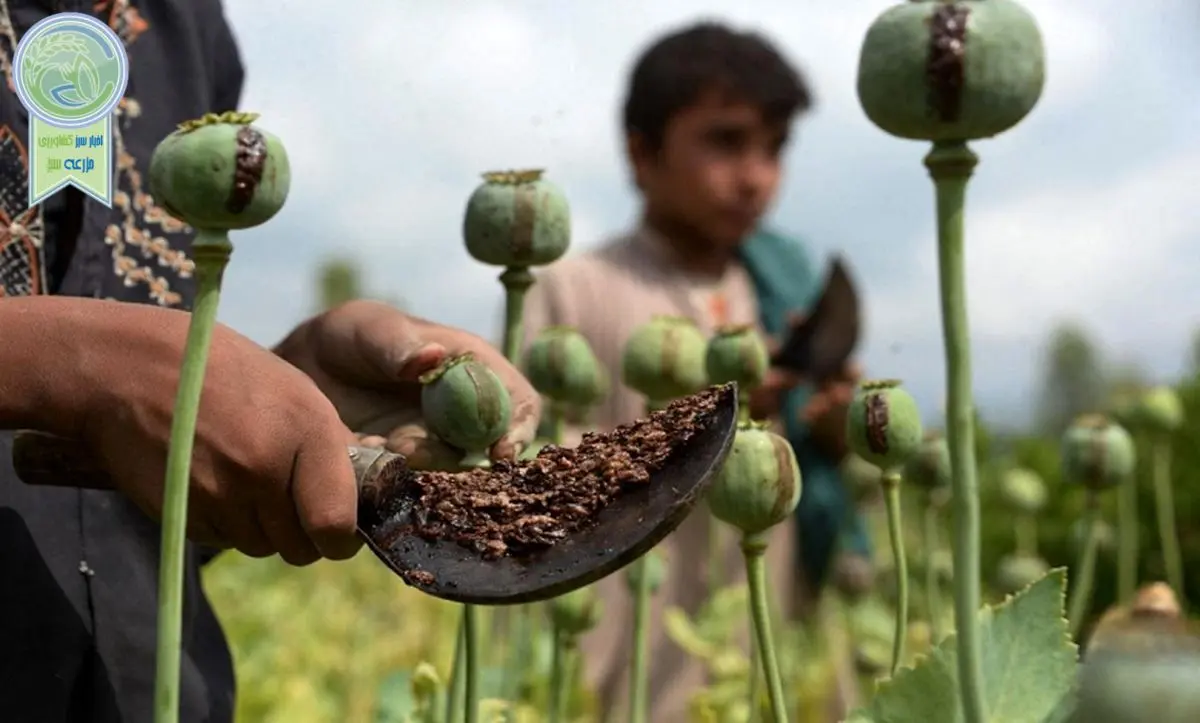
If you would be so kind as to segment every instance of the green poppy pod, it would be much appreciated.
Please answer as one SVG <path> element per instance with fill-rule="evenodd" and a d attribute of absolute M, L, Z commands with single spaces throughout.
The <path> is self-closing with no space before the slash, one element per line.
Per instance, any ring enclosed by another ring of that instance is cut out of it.
<path fill-rule="evenodd" d="M 707 496 L 708 505 L 713 516 L 749 535 L 759 534 L 790 518 L 799 501 L 802 489 L 800 469 L 791 445 L 786 439 L 769 431 L 762 425 L 747 423 L 741 425 L 735 435 L 731 451 L 711 484 Z"/>
<path fill-rule="evenodd" d="M 463 223 L 464 242 L 469 253 L 476 260 L 489 265 L 507 267 L 526 267 L 547 265 L 561 258 L 568 249 L 570 241 L 570 214 L 568 201 L 562 191 L 545 179 L 541 170 L 491 172 L 483 174 L 484 182 L 476 188 L 468 200 Z"/>
<path fill-rule="evenodd" d="M 468 453 L 483 454 L 506 433 L 511 420 L 511 400 L 508 392 L 499 378 L 491 369 L 466 354 L 448 360 L 437 369 L 421 377 L 422 388 L 421 401 L 423 415 L 430 430 L 441 440 Z"/>
<path fill-rule="evenodd" d="M 866 382 L 849 406 L 847 418 L 847 441 L 852 452 L 885 471 L 901 468 L 920 450 L 923 438 L 923 432 L 919 409 L 914 398 L 894 380 Z"/>
<path fill-rule="evenodd" d="M 997 567 L 994 584 L 999 592 L 1006 595 L 1011 595 L 1021 591 L 1046 575 L 1050 568 L 1047 562 L 1039 557 L 1026 555 L 1010 555 L 1001 559 Z"/>
<path fill-rule="evenodd" d="M 1045 483 L 1037 473 L 1024 468 L 1013 468 L 1005 471 L 1000 478 L 1000 489 L 1001 495 L 1006 505 L 1015 512 L 1028 515 L 1036 515 L 1044 508 L 1048 500 L 1048 493 Z"/>
<path fill-rule="evenodd" d="M 173 216 L 198 229 L 213 230 L 237 230 L 261 225 L 277 214 L 285 203 L 290 187 L 290 164 L 284 147 L 277 137 L 252 125 L 257 114 L 227 113 L 221 115 L 209 114 L 200 119 L 182 124 L 156 147 L 149 166 L 149 188 L 158 204 Z"/>
<path fill-rule="evenodd" d="M 1090 414 L 1078 417 L 1063 435 L 1061 451 L 1064 480 L 1070 483 L 1079 484 L 1093 491 L 1099 491 L 1113 487 L 1127 480 L 1135 472 L 1136 450 L 1132 438 L 1127 431 L 1104 415 Z"/>
<path fill-rule="evenodd" d="M 551 604 L 551 617 L 555 626 L 564 633 L 571 636 L 578 636 L 595 627 L 601 617 L 603 605 L 592 587 L 586 586 L 555 598 Z"/>
<path fill-rule="evenodd" d="M 575 328 L 567 326 L 552 326 L 543 329 L 537 334 L 527 350 L 524 364 L 526 377 L 540 393 L 553 401 L 572 405 L 587 406 L 602 398 L 605 388 L 605 374 L 587 339 Z"/>
<path fill-rule="evenodd" d="M 1152 431 L 1163 434 L 1173 432 L 1180 428 L 1184 421 L 1184 408 L 1177 392 L 1169 386 L 1158 386 L 1145 393 L 1138 402 L 1136 416 L 1138 421 Z"/>
<path fill-rule="evenodd" d="M 769 368 L 769 353 L 761 336 L 750 324 L 721 327 L 709 341 L 706 352 L 706 368 L 709 384 L 720 384 L 735 382 L 744 393 L 761 385 Z"/>
<path fill-rule="evenodd" d="M 687 318 L 670 316 L 657 316 L 635 329 L 625 345 L 622 360 L 622 372 L 625 384 L 656 406 L 701 391 L 709 385 L 705 365 L 707 341 L 697 326 Z"/>
<path fill-rule="evenodd" d="M 925 434 L 917 451 L 904 466 L 903 478 L 906 483 L 930 492 L 950 487 L 952 480 L 952 476 L 948 446 L 943 435 L 935 430 Z"/>
<path fill-rule="evenodd" d="M 860 52 L 857 83 L 858 98 L 865 113 L 874 124 L 891 135 L 907 139 L 937 141 L 965 141 L 993 137 L 1013 127 L 1031 112 L 1040 98 L 1045 80 L 1045 54 L 1042 36 L 1034 17 L 1014 0 L 912 0 L 884 11 L 870 26 Z"/>

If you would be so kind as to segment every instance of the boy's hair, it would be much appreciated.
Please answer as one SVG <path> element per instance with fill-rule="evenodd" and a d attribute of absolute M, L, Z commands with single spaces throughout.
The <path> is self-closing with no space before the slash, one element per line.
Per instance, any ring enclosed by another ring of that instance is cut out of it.
<path fill-rule="evenodd" d="M 699 100 L 703 94 L 714 90 L 759 107 L 769 122 L 790 121 L 793 117 L 810 109 L 813 100 L 803 78 L 766 39 L 756 33 L 739 32 L 716 22 L 702 22 L 662 37 L 643 52 L 633 66 L 623 111 L 625 133 L 639 133 L 654 150 L 661 147 L 666 126 L 675 114 Z"/>

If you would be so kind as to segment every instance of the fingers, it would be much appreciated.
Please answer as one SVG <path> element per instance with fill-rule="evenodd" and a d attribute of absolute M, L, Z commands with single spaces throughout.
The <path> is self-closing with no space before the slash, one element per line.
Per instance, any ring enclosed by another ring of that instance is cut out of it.
<path fill-rule="evenodd" d="M 403 455 L 411 468 L 419 470 L 438 471 L 457 471 L 461 469 L 461 462 L 464 456 L 462 451 L 436 440 L 423 436 L 393 436 L 388 439 L 386 448 L 393 453 Z"/>
<path fill-rule="evenodd" d="M 358 493 L 356 480 L 343 435 L 314 433 L 300 448 L 295 458 L 292 477 L 291 498 L 302 531 L 322 557 L 337 560 L 350 559 L 362 545 L 356 534 Z M 302 557 L 304 552 L 296 549 L 297 558 Z M 282 528 L 276 531 L 284 535 Z"/>
<path fill-rule="evenodd" d="M 285 562 L 295 566 L 305 566 L 317 561 L 321 554 L 306 532 L 301 522 L 296 506 L 292 504 L 285 490 L 280 490 L 275 499 L 266 500 L 264 504 L 257 506 L 257 522 L 266 540 Z"/>
<path fill-rule="evenodd" d="M 794 371 L 777 367 L 773 367 L 768 370 L 761 387 L 781 392 L 789 390 L 804 383 L 806 377 Z"/>
<path fill-rule="evenodd" d="M 490 457 L 494 460 L 509 460 L 517 458 L 532 442 L 536 436 L 541 414 L 541 396 L 536 394 L 521 396 L 513 395 L 514 408 L 509 432 L 492 446 Z"/>
<path fill-rule="evenodd" d="M 376 302 L 356 301 L 316 318 L 309 324 L 305 343 L 316 354 L 320 367 L 338 378 L 363 387 L 387 386 L 398 383 L 414 381 L 422 374 L 435 368 L 444 360 L 447 353 L 446 346 L 424 333 L 431 325 L 416 319 L 388 305 Z"/>
<path fill-rule="evenodd" d="M 509 430 L 490 450 L 490 457 L 495 460 L 516 458 L 535 438 L 542 407 L 542 398 L 516 366 L 509 362 L 500 351 L 483 339 L 460 330 L 429 324 L 423 334 L 425 339 L 442 344 L 451 354 L 472 353 L 482 363 L 488 366 L 504 384 L 511 398 L 512 412 Z"/>
<path fill-rule="evenodd" d="M 277 551 L 260 524 L 255 508 L 249 505 L 223 505 L 220 514 L 199 515 L 194 521 L 189 523 L 189 539 L 194 542 L 223 549 L 233 548 L 250 558 L 268 558 Z"/>
<path fill-rule="evenodd" d="M 416 324 L 406 314 L 386 307 L 376 316 L 366 320 L 358 326 L 356 336 L 356 350 L 364 368 L 364 382 L 383 384 L 415 381 L 422 375 L 434 369 L 444 361 L 448 354 L 447 346 L 424 335 L 425 324 Z M 375 371 L 375 379 L 371 381 L 368 369 Z"/>

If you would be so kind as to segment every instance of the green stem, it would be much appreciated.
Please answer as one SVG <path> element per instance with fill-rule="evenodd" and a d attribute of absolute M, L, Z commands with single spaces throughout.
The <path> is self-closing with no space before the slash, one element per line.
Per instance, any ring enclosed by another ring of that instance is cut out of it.
<path fill-rule="evenodd" d="M 563 666 L 563 680 L 565 689 L 562 698 L 561 720 L 567 720 L 571 709 L 573 694 L 576 689 L 580 655 L 578 638 L 575 634 L 567 637 L 567 643 L 564 649 Z"/>
<path fill-rule="evenodd" d="M 1176 519 L 1171 476 L 1171 452 L 1170 437 L 1160 434 L 1153 442 L 1152 457 L 1154 486 L 1156 499 L 1158 528 L 1167 580 L 1181 600 L 1185 597 L 1182 560 L 1176 525 Z"/>
<path fill-rule="evenodd" d="M 466 659 L 466 617 L 465 612 L 460 618 L 456 640 L 456 648 L 450 680 L 447 689 L 446 723 L 458 723 L 458 707 L 465 677 Z"/>
<path fill-rule="evenodd" d="M 520 697 L 523 684 L 528 680 L 535 666 L 533 620 L 533 605 L 523 604 L 510 610 L 502 608 L 511 625 L 508 638 L 503 644 L 507 647 L 507 643 L 515 641 L 516 654 L 509 653 L 516 660 L 506 659 L 503 655 L 499 661 L 502 667 L 502 680 L 501 687 L 505 700 L 515 703 Z"/>
<path fill-rule="evenodd" d="M 629 723 L 647 723 L 648 676 L 648 639 L 651 596 L 651 581 L 648 569 L 647 556 L 653 553 L 648 553 L 633 563 L 638 568 L 632 573 L 636 575 L 636 587 L 634 591 L 634 611 L 633 632 L 634 642 L 633 659 L 630 671 Z"/>
<path fill-rule="evenodd" d="M 1020 513 L 1014 521 L 1014 529 L 1017 552 L 1023 556 L 1036 557 L 1038 553 L 1037 530 L 1037 520 L 1034 515 L 1026 513 Z"/>
<path fill-rule="evenodd" d="M 503 348 L 506 359 L 514 364 L 519 364 L 523 333 L 523 313 L 526 294 L 536 279 L 527 267 L 508 267 L 499 278 L 505 290 L 505 319 Z"/>
<path fill-rule="evenodd" d="M 1133 475 L 1120 484 L 1117 491 L 1118 497 L 1118 599 L 1120 603 L 1129 603 L 1133 598 L 1138 577 L 1140 524 L 1138 517 L 1138 476 Z"/>
<path fill-rule="evenodd" d="M 882 480 L 883 485 L 890 543 L 892 550 L 897 582 L 897 602 L 891 668 L 891 676 L 895 675 L 902 660 L 907 634 L 908 611 L 909 607 L 908 573 L 903 536 L 900 490 L 901 478 L 899 473 L 892 471 L 884 474 Z"/>
<path fill-rule="evenodd" d="M 708 591 L 710 597 L 716 594 L 722 584 L 723 556 L 723 532 L 721 524 L 711 513 L 708 517 L 709 536 L 708 534 L 707 565 Z"/>
<path fill-rule="evenodd" d="M 565 427 L 566 413 L 564 404 L 560 402 L 551 402 L 546 409 L 546 414 L 548 419 L 550 431 L 548 441 L 553 444 L 558 445 L 562 445 L 565 437 Z"/>
<path fill-rule="evenodd" d="M 941 623 L 942 617 L 940 595 L 940 587 L 937 574 L 937 568 L 933 563 L 933 559 L 938 550 L 938 511 L 935 505 L 927 503 L 924 510 L 923 521 L 923 526 L 925 569 L 925 582 L 928 612 L 930 623 L 932 638 L 936 644 L 941 638 Z"/>
<path fill-rule="evenodd" d="M 549 723 L 560 723 L 565 714 L 565 702 L 566 694 L 564 677 L 565 673 L 566 641 L 567 635 L 556 624 L 553 634 L 554 641 L 553 650 L 550 687 Z"/>
<path fill-rule="evenodd" d="M 193 246 L 193 256 L 196 267 L 197 291 L 188 330 L 172 422 L 165 476 L 158 589 L 159 593 L 155 693 L 155 723 L 175 723 L 179 718 L 185 547 L 190 474 L 199 407 L 210 346 L 219 304 L 222 278 L 233 248 L 227 234 L 221 231 L 199 230 Z"/>
<path fill-rule="evenodd" d="M 1085 535 L 1077 566 L 1077 578 L 1071 588 L 1071 593 L 1068 605 L 1068 619 L 1072 636 L 1077 637 L 1082 626 L 1083 620 L 1090 607 L 1099 539 L 1099 522 L 1101 513 L 1097 496 L 1089 490 L 1086 505 Z"/>
<path fill-rule="evenodd" d="M 750 405 L 750 397 L 751 389 L 744 387 L 740 387 L 738 394 L 738 410 L 739 424 L 751 422 Z"/>
<path fill-rule="evenodd" d="M 752 628 L 749 649 L 750 676 L 749 685 L 749 695 L 750 707 L 748 723 L 758 723 L 761 719 L 761 704 L 762 670 L 759 659 L 758 647 L 756 643 L 756 637 Z"/>
<path fill-rule="evenodd" d="M 947 438 L 952 470 L 954 517 L 954 538 L 952 548 L 954 562 L 955 608 L 958 677 L 965 723 L 983 723 L 987 720 L 982 662 L 982 646 L 976 618 L 981 605 L 980 508 L 976 465 L 969 333 L 964 262 L 964 207 L 967 185 L 979 158 L 962 142 L 937 142 L 924 160 L 936 188 L 940 291 L 947 376 Z"/>
<path fill-rule="evenodd" d="M 519 368 L 521 364 L 524 319 L 524 305 L 527 293 L 536 280 L 529 267 L 509 267 L 498 277 L 505 291 L 505 316 L 503 336 L 503 351 L 507 360 Z M 503 626 L 510 635 L 509 640 L 516 640 L 518 664 L 505 666 L 505 677 L 510 679 L 503 684 L 504 695 L 514 702 L 524 678 L 534 667 L 533 642 L 536 637 L 534 612 L 529 605 L 521 605 L 514 610 L 506 609 L 497 618 L 496 623 L 506 623 L 515 617 L 515 624 Z"/>
<path fill-rule="evenodd" d="M 464 604 L 463 609 L 465 648 L 465 723 L 477 723 L 479 715 L 480 700 L 479 695 L 479 675 L 480 663 L 479 659 L 478 618 L 478 611 L 475 605 Z"/>
<path fill-rule="evenodd" d="M 761 664 L 766 677 L 774 723 L 788 723 L 788 710 L 771 627 L 769 607 L 769 592 L 764 558 L 767 546 L 764 537 L 746 534 L 741 542 L 746 568 L 750 598 L 751 612 Z"/>

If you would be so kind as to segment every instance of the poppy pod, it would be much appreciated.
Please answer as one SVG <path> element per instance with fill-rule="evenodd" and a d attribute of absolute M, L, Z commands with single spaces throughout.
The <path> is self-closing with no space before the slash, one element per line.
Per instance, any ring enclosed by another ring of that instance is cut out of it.
<path fill-rule="evenodd" d="M 541 170 L 485 172 L 483 181 L 470 196 L 464 215 L 463 232 L 466 248 L 473 258 L 488 265 L 508 267 L 525 267 L 547 265 L 561 258 L 567 251 L 570 241 L 570 218 L 569 205 L 562 191 L 545 179 Z"/>
<path fill-rule="evenodd" d="M 865 383 L 850 405 L 847 417 L 847 442 L 854 453 L 885 471 L 901 468 L 921 449 L 923 433 L 919 409 L 913 397 L 895 379 Z"/>
<path fill-rule="evenodd" d="M 423 376 L 420 381 L 423 385 L 421 397 L 422 413 L 430 430 L 446 443 L 470 453 L 481 453 L 487 450 L 505 434 L 511 420 L 511 402 L 508 392 L 495 373 L 468 354 L 450 359 L 437 369 Z"/>
<path fill-rule="evenodd" d="M 290 166 L 286 151 L 277 137 L 252 125 L 257 114 L 229 113 L 220 115 L 211 114 L 183 124 L 160 143 L 153 154 L 149 170 L 150 189 L 157 202 L 173 216 L 198 229 L 215 230 L 232 230 L 250 228 L 264 223 L 276 215 L 283 206 L 290 188 Z"/>
<path fill-rule="evenodd" d="M 660 404 L 701 391 L 709 384 L 705 364 L 707 340 L 695 324 L 684 317 L 658 316 L 637 328 L 626 342 L 622 360 L 622 374 L 626 385 L 655 404 Z"/>
<path fill-rule="evenodd" d="M 1042 93 L 1045 75 L 1043 38 L 1033 16 L 1014 0 L 913 0 L 884 11 L 869 28 L 862 48 L 858 70 L 857 89 L 860 102 L 868 118 L 885 132 L 906 139 L 937 141 L 967 141 L 995 136 L 1015 126 L 1034 108 Z"/>

